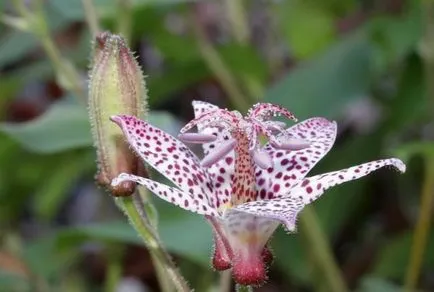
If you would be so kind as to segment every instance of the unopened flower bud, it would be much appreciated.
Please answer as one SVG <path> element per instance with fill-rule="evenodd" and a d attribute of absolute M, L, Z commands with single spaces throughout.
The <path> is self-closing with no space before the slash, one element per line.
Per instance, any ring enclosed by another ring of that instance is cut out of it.
<path fill-rule="evenodd" d="M 98 167 L 97 182 L 108 189 L 115 196 L 129 196 L 135 191 L 135 182 L 125 182 L 115 187 L 111 186 L 111 181 L 121 173 L 138 174 L 140 161 L 130 149 L 119 127 L 110 121 L 109 116 L 123 114 L 137 116 L 143 115 L 146 105 L 146 91 L 143 74 L 135 58 L 122 37 L 105 32 L 98 35 L 95 43 L 94 54 L 90 71 L 89 90 L 89 113 L 92 126 L 92 132 L 97 152 Z"/>

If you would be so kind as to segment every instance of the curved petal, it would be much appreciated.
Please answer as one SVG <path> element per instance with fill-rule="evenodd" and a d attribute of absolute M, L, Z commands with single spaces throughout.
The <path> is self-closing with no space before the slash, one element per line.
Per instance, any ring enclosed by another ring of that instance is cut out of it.
<path fill-rule="evenodd" d="M 112 185 L 115 186 L 123 182 L 128 181 L 132 181 L 139 184 L 144 186 L 155 194 L 162 199 L 168 202 L 176 205 L 186 210 L 199 214 L 204 215 L 215 216 L 219 216 L 216 211 L 212 207 L 207 204 L 206 200 L 200 199 L 195 197 L 193 198 L 190 194 L 183 192 L 178 189 L 159 183 L 149 179 L 133 175 L 122 173 L 116 178 L 112 181 Z"/>
<path fill-rule="evenodd" d="M 139 156 L 146 162 L 174 183 L 179 189 L 197 199 L 206 199 L 211 206 L 215 206 L 212 185 L 208 175 L 200 165 L 198 158 L 181 142 L 163 131 L 147 123 L 132 116 L 118 115 L 111 118 L 114 122 L 120 126 L 128 142 Z"/>
<path fill-rule="evenodd" d="M 307 204 L 312 202 L 319 198 L 327 189 L 345 182 L 358 179 L 367 175 L 374 171 L 386 166 L 392 166 L 402 173 L 404 173 L 406 169 L 405 164 L 400 160 L 396 158 L 392 158 L 390 159 L 378 160 L 362 164 L 345 169 L 318 175 L 306 178 L 301 181 L 290 191 L 289 196 L 293 198 L 297 198 L 302 199 L 304 204 Z"/>
<path fill-rule="evenodd" d="M 288 197 L 277 198 L 279 199 L 257 201 L 245 203 L 228 210 L 224 215 L 224 217 L 241 216 L 240 214 L 245 214 L 245 216 L 250 216 L 252 215 L 262 217 L 262 220 L 277 221 L 284 224 L 288 231 L 295 231 L 296 227 L 296 220 L 297 214 L 301 211 L 304 206 L 302 199 L 298 198 Z"/>
<path fill-rule="evenodd" d="M 207 170 L 211 177 L 216 183 L 214 185 L 214 192 L 216 195 L 216 206 L 219 207 L 229 203 L 232 188 L 230 183 L 231 179 L 231 176 L 234 172 L 234 151 L 230 151 L 224 158 L 211 165 Z M 208 127 L 204 128 L 200 122 L 197 126 L 198 128 L 198 132 L 205 134 L 211 134 L 217 137 L 215 141 L 209 143 L 205 143 L 202 145 L 205 158 L 212 151 L 227 141 L 232 137 L 227 129 L 215 127 Z M 197 118 L 207 112 L 218 109 L 218 107 L 209 103 L 201 101 L 193 101 L 192 103 L 194 110 L 195 117 Z"/>
<path fill-rule="evenodd" d="M 405 172 L 405 165 L 401 160 L 394 158 L 390 159 L 380 160 L 363 164 L 338 171 L 331 172 L 303 179 L 297 185 L 292 188 L 287 196 L 274 199 L 251 202 L 239 205 L 227 212 L 234 212 L 238 211 L 277 220 L 285 224 L 288 231 L 294 231 L 296 226 L 296 218 L 298 213 L 305 205 L 310 203 L 317 199 L 329 188 L 348 181 L 360 178 L 380 168 L 387 166 L 392 166 L 396 168 L 401 172 Z"/>
<path fill-rule="evenodd" d="M 328 121 L 327 119 L 318 117 L 306 120 L 291 127 L 284 132 L 284 136 L 293 139 L 302 140 L 311 143 L 309 147 L 299 150 L 283 150 L 274 148 L 270 143 L 266 144 L 264 148 L 272 158 L 274 166 L 266 170 L 256 167 L 256 180 L 258 187 L 258 195 L 257 199 L 270 199 L 285 196 L 297 182 L 304 178 L 307 174 L 326 153 L 331 149 L 335 140 L 337 130 L 337 126 L 335 122 Z M 278 138 L 284 137 L 282 133 Z"/>

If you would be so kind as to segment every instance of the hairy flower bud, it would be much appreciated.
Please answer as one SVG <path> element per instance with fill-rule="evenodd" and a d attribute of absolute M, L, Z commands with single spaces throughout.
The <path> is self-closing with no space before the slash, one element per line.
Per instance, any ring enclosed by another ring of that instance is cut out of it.
<path fill-rule="evenodd" d="M 116 186 L 111 186 L 111 181 L 121 173 L 138 174 L 140 162 L 130 149 L 119 127 L 108 120 L 111 115 L 121 114 L 139 116 L 143 115 L 146 105 L 146 91 L 143 74 L 133 54 L 127 46 L 123 38 L 107 32 L 97 35 L 95 44 L 94 54 L 90 71 L 89 96 L 89 113 L 92 126 L 92 132 L 97 150 L 98 172 L 96 179 L 99 184 L 109 189 L 114 196 L 129 196 L 135 191 L 135 182 L 125 182 Z"/>

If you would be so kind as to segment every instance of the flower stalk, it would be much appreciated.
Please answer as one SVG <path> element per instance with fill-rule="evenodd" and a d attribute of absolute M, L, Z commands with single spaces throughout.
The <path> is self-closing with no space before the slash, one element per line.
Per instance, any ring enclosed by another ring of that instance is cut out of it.
<path fill-rule="evenodd" d="M 151 226 L 147 220 L 143 220 L 142 216 L 138 210 L 133 198 L 133 197 L 138 195 L 134 194 L 129 197 L 121 197 L 117 198 L 117 201 L 132 225 L 143 240 L 152 257 L 155 258 L 158 263 L 157 267 L 162 268 L 167 276 L 171 279 L 175 288 L 179 291 L 186 292 L 190 291 L 188 285 L 179 272 L 169 255 L 164 249 L 159 239 L 154 230 L 153 226 Z M 164 282 L 168 281 L 163 281 L 162 286 L 162 291 L 170 291 L 170 285 Z M 161 274 L 161 269 L 157 272 Z"/>
<path fill-rule="evenodd" d="M 193 15 L 192 27 L 195 34 L 198 47 L 203 59 L 220 83 L 223 88 L 227 93 L 228 97 L 235 108 L 246 110 L 250 107 L 251 101 L 249 101 L 248 97 L 244 95 L 238 85 L 235 77 L 217 51 L 207 37 L 200 23 L 198 23 L 195 15 Z"/>
<path fill-rule="evenodd" d="M 235 289 L 236 292 L 253 292 L 253 288 L 251 286 L 247 286 L 238 284 L 236 284 Z"/>
<path fill-rule="evenodd" d="M 404 290 L 410 292 L 416 290 L 420 275 L 421 268 L 423 261 L 432 218 L 432 208 L 434 201 L 434 154 L 428 150 L 423 153 L 425 168 L 425 176 L 422 189 L 419 213 L 414 233 L 413 243 L 410 253 L 409 263 L 405 279 Z M 423 14 L 424 34 L 420 42 L 419 52 L 424 64 L 427 104 L 427 117 L 431 118 L 434 113 L 434 1 L 430 0 L 426 0 L 421 2 Z"/>
<path fill-rule="evenodd" d="M 82 3 L 83 9 L 85 13 L 85 18 L 90 31 L 93 39 L 97 36 L 100 31 L 97 12 L 92 0 L 82 0 Z"/>
<path fill-rule="evenodd" d="M 117 30 L 119 34 L 123 36 L 126 41 L 129 42 L 130 40 L 132 28 L 132 1 L 130 0 L 117 0 L 118 13 L 117 20 Z"/>
<path fill-rule="evenodd" d="M 32 1 L 29 5 L 31 5 L 31 8 L 27 7 L 25 2 L 22 0 L 14 0 L 13 2 L 15 10 L 21 19 L 21 23 L 23 24 L 22 28 L 36 36 L 41 42 L 42 47 L 50 60 L 55 72 L 58 83 L 67 90 L 74 93 L 75 96 L 80 100 L 84 102 L 86 98 L 85 92 L 83 87 L 83 83 L 78 72 L 72 63 L 68 60 L 62 57 L 59 50 L 51 37 L 44 13 L 43 8 L 43 4 L 41 0 Z"/>

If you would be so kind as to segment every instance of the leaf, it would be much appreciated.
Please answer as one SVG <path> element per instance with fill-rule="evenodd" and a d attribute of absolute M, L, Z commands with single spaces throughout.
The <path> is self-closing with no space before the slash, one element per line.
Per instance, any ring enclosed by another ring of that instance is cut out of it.
<path fill-rule="evenodd" d="M 367 30 L 375 50 L 374 59 L 376 70 L 383 71 L 392 63 L 394 63 L 400 60 L 411 51 L 415 51 L 418 43 L 422 36 L 422 19 L 419 2 L 404 10 L 402 14 L 397 16 L 378 16 L 373 18 L 367 25 Z"/>
<path fill-rule="evenodd" d="M 311 57 L 324 50 L 335 38 L 335 27 L 334 18 L 332 14 L 316 4 L 310 4 L 305 1 L 296 1 L 286 1 L 282 4 L 277 6 L 276 11 L 280 21 L 282 31 L 286 38 L 288 45 L 296 59 L 305 59 Z"/>
<path fill-rule="evenodd" d="M 426 102 L 427 96 L 424 79 L 425 79 L 423 66 L 420 58 L 414 55 L 410 55 L 402 67 L 398 81 L 396 92 L 392 93 L 392 97 L 388 106 L 390 110 L 390 114 L 385 122 L 384 127 L 390 131 L 401 131 L 415 122 L 421 119 L 427 111 Z"/>
<path fill-rule="evenodd" d="M 393 153 L 398 157 L 405 161 L 409 161 L 413 156 L 420 155 L 426 157 L 434 157 L 434 143 L 432 142 L 412 142 L 414 143 L 409 143 L 401 145 L 394 150 Z"/>
<path fill-rule="evenodd" d="M 48 111 L 41 116 L 31 121 L 23 123 L 1 123 L 0 130 L 10 136 L 29 151 L 40 153 L 53 153 L 92 145 L 92 140 L 90 132 L 90 127 L 86 110 L 82 107 L 74 104 L 58 103 L 51 107 Z"/>
<path fill-rule="evenodd" d="M 212 247 L 212 238 L 211 229 L 203 218 L 194 214 L 186 212 L 160 200 L 155 203 L 159 214 L 159 232 L 164 244 L 168 250 L 177 254 L 185 257 L 203 266 L 208 266 Z M 67 249 L 90 240 L 97 240 L 143 245 L 143 241 L 125 219 L 124 221 L 98 223 L 67 229 L 59 232 L 57 236 L 57 247 L 63 249 Z"/>
<path fill-rule="evenodd" d="M 162 103 L 168 99 L 174 94 L 185 89 L 189 86 L 201 80 L 205 80 L 210 76 L 210 72 L 203 62 L 193 62 L 177 64 L 172 64 L 168 71 L 161 74 L 149 76 L 146 80 L 150 95 L 149 98 L 151 104 L 156 105 Z"/>
<path fill-rule="evenodd" d="M 0 43 L 2 44 L 0 47 L 0 68 L 6 65 L 19 60 L 32 49 L 36 48 L 38 43 L 37 39 L 31 35 L 20 31 L 12 31 L 6 35 L 1 38 Z"/>
<path fill-rule="evenodd" d="M 412 231 L 403 233 L 390 239 L 382 245 L 375 262 L 371 274 L 376 277 L 396 279 L 402 279 L 405 275 L 409 262 L 410 252 L 412 245 L 414 233 Z M 430 269 L 434 268 L 434 230 L 430 230 L 423 259 L 423 269 Z"/>
<path fill-rule="evenodd" d="M 82 2 L 79 0 L 72 0 L 64 1 L 52 0 L 48 0 L 49 5 L 54 7 L 58 10 L 61 15 L 70 20 L 79 21 L 84 20 L 85 16 L 82 5 Z M 117 6 L 115 1 L 97 0 L 93 0 L 93 3 L 95 6 L 96 11 L 98 11 L 98 15 L 103 18 L 108 17 L 115 17 L 117 12 Z M 141 6 L 154 5 L 158 6 L 165 5 L 170 5 L 188 2 L 202 1 L 200 0 L 131 0 L 132 8 L 135 9 Z"/>
<path fill-rule="evenodd" d="M 28 279 L 20 275 L 19 275 L 12 273 L 6 272 L 0 269 L 0 287 L 1 291 L 9 291 L 13 292 L 17 291 L 21 292 L 26 291 L 32 291 L 30 283 Z"/>
<path fill-rule="evenodd" d="M 404 289 L 392 283 L 380 278 L 368 277 L 364 277 L 361 282 L 361 286 L 357 290 L 357 292 L 397 292 L 404 291 Z"/>
<path fill-rule="evenodd" d="M 62 204 L 66 201 L 68 194 L 84 171 L 93 168 L 95 164 L 94 152 L 91 153 L 89 152 L 68 153 L 59 159 L 57 166 L 53 168 L 50 174 L 44 177 L 44 179 L 34 195 L 35 201 L 33 205 L 37 216 L 42 219 L 47 220 L 52 220 L 54 216 L 58 214 Z"/>
<path fill-rule="evenodd" d="M 363 33 L 359 33 L 345 39 L 329 49 L 328 51 L 318 58 L 312 60 L 305 64 L 300 65 L 281 80 L 269 89 L 265 96 L 265 101 L 282 105 L 290 109 L 300 118 L 312 117 L 317 115 L 330 117 L 338 115 L 348 103 L 367 94 L 370 82 L 370 60 L 371 48 L 368 41 Z"/>
<path fill-rule="evenodd" d="M 55 153 L 78 148 L 89 147 L 93 145 L 88 114 L 86 109 L 77 103 L 59 102 L 50 107 L 43 115 L 31 121 L 23 123 L 0 123 L 0 131 L 6 133 L 28 151 L 42 154 Z M 164 112 L 149 112 L 149 122 L 156 126 L 164 129 L 173 125 L 174 121 L 173 117 Z"/>

